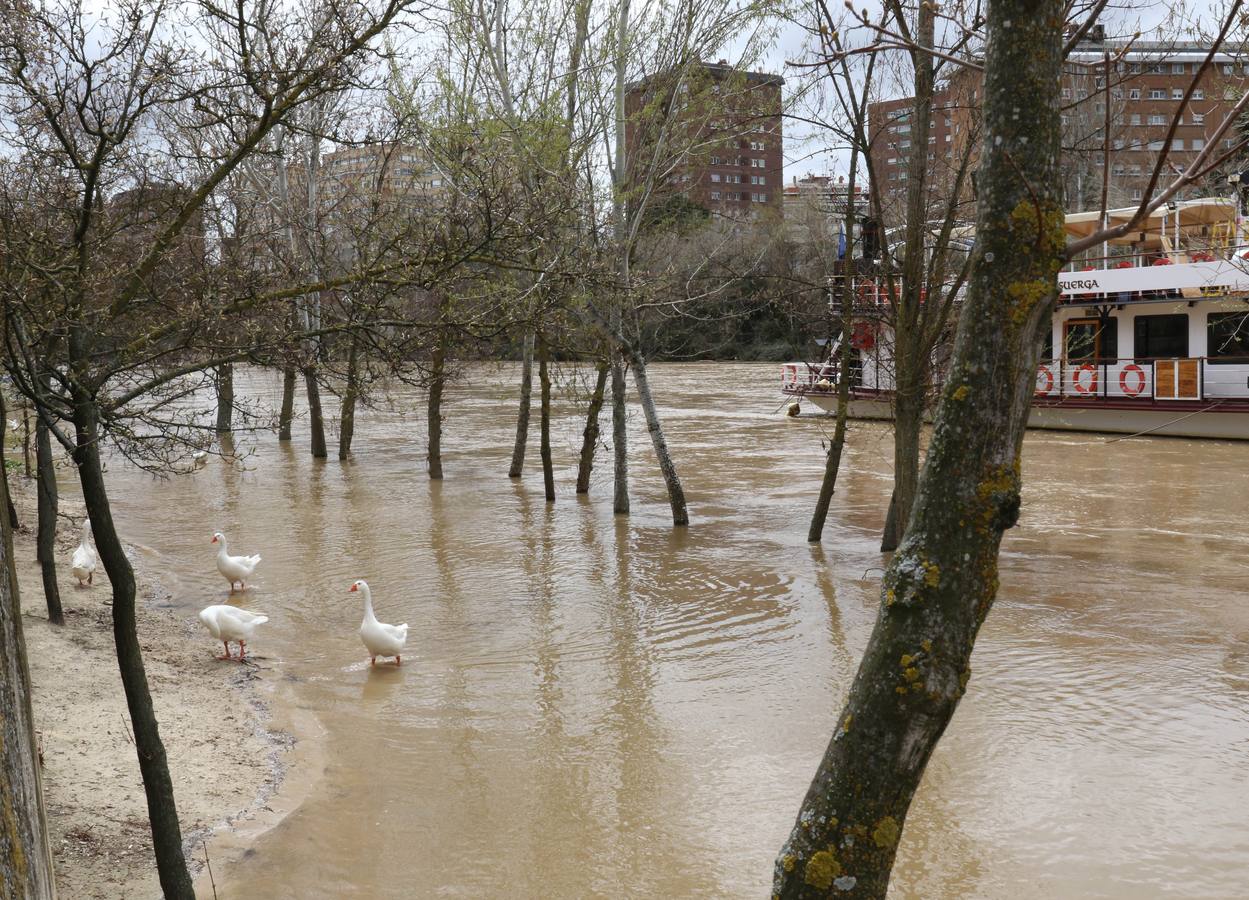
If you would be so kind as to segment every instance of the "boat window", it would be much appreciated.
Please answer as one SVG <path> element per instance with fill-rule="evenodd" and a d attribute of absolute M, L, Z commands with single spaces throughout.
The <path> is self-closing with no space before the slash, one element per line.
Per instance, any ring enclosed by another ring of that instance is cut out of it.
<path fill-rule="evenodd" d="M 1207 354 L 1210 363 L 1232 363 L 1249 364 L 1249 312 L 1209 313 L 1207 324 Z"/>
<path fill-rule="evenodd" d="M 1138 359 L 1169 358 L 1180 358 L 1188 356 L 1188 314 L 1169 314 L 1165 315 L 1137 316 L 1134 321 L 1134 356 Z"/>

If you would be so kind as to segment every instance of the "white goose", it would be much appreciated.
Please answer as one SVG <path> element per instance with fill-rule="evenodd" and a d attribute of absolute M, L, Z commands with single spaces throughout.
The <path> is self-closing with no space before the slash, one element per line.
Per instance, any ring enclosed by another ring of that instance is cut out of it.
<path fill-rule="evenodd" d="M 98 559 L 97 552 L 91 542 L 92 537 L 90 519 L 84 519 L 81 542 L 74 551 L 71 563 L 73 575 L 78 579 L 80 587 L 93 584 L 93 574 L 97 567 Z"/>
<path fill-rule="evenodd" d="M 228 553 L 226 538 L 220 531 L 213 534 L 212 542 L 220 545 L 217 557 L 217 567 L 222 576 L 230 582 L 230 593 L 234 593 L 234 583 L 239 582 L 241 590 L 246 590 L 245 582 L 246 578 L 251 577 L 257 565 L 261 560 L 261 555 L 241 556 L 233 556 Z"/>
<path fill-rule="evenodd" d="M 358 580 L 349 588 L 349 592 L 360 592 L 363 596 L 365 608 L 363 621 L 359 631 L 361 639 L 370 654 L 371 665 L 375 665 L 377 656 L 387 657 L 393 655 L 397 667 L 401 665 L 401 656 L 406 642 L 408 627 L 406 623 L 397 626 L 380 622 L 375 617 L 372 604 L 370 588 L 365 580 Z"/>
<path fill-rule="evenodd" d="M 199 619 L 214 638 L 223 642 L 225 646 L 225 655 L 222 659 L 231 659 L 230 642 L 237 642 L 240 648 L 239 661 L 243 660 L 245 653 L 245 640 L 251 640 L 255 627 L 268 621 L 268 617 L 231 606 L 222 604 L 207 607 L 199 613 Z"/>

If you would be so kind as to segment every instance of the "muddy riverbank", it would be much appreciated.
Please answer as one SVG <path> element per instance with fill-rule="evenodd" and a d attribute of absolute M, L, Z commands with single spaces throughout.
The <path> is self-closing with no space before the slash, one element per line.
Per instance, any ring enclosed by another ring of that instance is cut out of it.
<path fill-rule="evenodd" d="M 68 898 L 160 897 L 151 846 L 146 803 L 113 649 L 110 587 L 101 566 L 90 587 L 78 587 L 68 567 L 84 510 L 70 498 L 63 499 L 58 541 L 59 584 L 67 623 L 59 628 L 48 623 L 34 540 L 34 484 L 12 473 L 9 477 L 23 527 L 14 534 L 25 636 L 34 691 L 33 708 L 42 751 L 44 792 L 60 897 Z M 263 687 L 267 666 L 263 653 L 244 665 L 214 660 L 215 645 L 187 609 L 162 587 L 150 553 L 131 547 L 139 583 L 138 625 L 149 682 L 170 766 L 187 851 L 198 871 L 206 857 L 224 866 L 230 853 L 216 849 L 220 837 L 269 816 L 268 801 L 282 779 L 290 737 L 274 725 L 270 710 L 272 692 Z"/>

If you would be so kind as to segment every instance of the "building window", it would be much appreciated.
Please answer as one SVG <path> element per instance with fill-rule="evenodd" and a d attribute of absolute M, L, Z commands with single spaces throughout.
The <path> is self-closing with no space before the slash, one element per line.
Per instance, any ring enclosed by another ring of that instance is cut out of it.
<path fill-rule="evenodd" d="M 718 173 L 711 173 L 710 177 L 710 181 L 714 183 L 719 183 L 721 180 L 721 175 Z"/>
<path fill-rule="evenodd" d="M 1187 64 L 1180 62 L 1182 63 L 1173 63 L 1171 68 L 1172 74 L 1182 75 L 1186 73 Z"/>
<path fill-rule="evenodd" d="M 1173 88 L 1171 94 L 1171 99 L 1177 101 L 1183 99 L 1183 90 L 1179 88 Z"/>
<path fill-rule="evenodd" d="M 947 133 L 945 136 L 944 140 L 947 142 L 951 142 L 952 138 L 951 134 Z"/>
<path fill-rule="evenodd" d="M 1153 114 L 1149 116 L 1148 124 L 1152 126 L 1157 125 L 1166 125 L 1166 118 L 1161 114 Z"/>
<path fill-rule="evenodd" d="M 1139 126 L 1141 123 L 1141 118 L 1140 114 L 1133 114 L 1130 120 L 1130 124 L 1134 126 Z"/>
<path fill-rule="evenodd" d="M 1069 88 L 1063 88 L 1061 91 L 1061 98 L 1064 100 L 1069 100 L 1071 97 L 1071 92 Z"/>
<path fill-rule="evenodd" d="M 1194 89 L 1191 96 L 1191 100 L 1204 100 L 1204 89 Z"/>
<path fill-rule="evenodd" d="M 1134 320 L 1134 356 L 1139 359 L 1188 357 L 1188 314 L 1166 314 L 1164 315 L 1137 315 Z"/>
<path fill-rule="evenodd" d="M 906 149 L 911 146 L 911 142 L 908 140 L 899 143 L 899 149 Z"/>
<path fill-rule="evenodd" d="M 1140 100 L 1141 96 L 1141 90 L 1138 88 L 1134 88 L 1129 90 L 1129 100 Z"/>
<path fill-rule="evenodd" d="M 1207 356 L 1210 363 L 1222 364 L 1233 363 L 1249 363 L 1249 314 L 1243 312 L 1209 313 L 1207 321 Z"/>
<path fill-rule="evenodd" d="M 897 165 L 897 157 L 892 157 L 887 159 L 887 165 Z"/>
<path fill-rule="evenodd" d="M 1172 140 L 1171 149 L 1174 151 L 1184 151 L 1184 140 L 1180 138 L 1175 138 Z"/>
<path fill-rule="evenodd" d="M 752 201 L 762 203 L 766 203 L 768 198 L 768 193 L 752 193 L 751 197 Z"/>
<path fill-rule="evenodd" d="M 1227 76 L 1231 76 L 1235 74 L 1235 66 L 1232 64 L 1224 64 L 1222 68 L 1223 70 L 1223 74 Z"/>
<path fill-rule="evenodd" d="M 1111 93 L 1112 99 L 1117 100 L 1122 100 L 1124 96 L 1123 90 L 1120 88 L 1112 88 Z"/>
<path fill-rule="evenodd" d="M 1194 151 L 1200 151 L 1204 149 L 1205 145 L 1205 140 L 1202 138 L 1194 138 L 1191 142 L 1191 149 Z"/>
<path fill-rule="evenodd" d="M 766 168 L 766 159 L 762 158 L 754 158 L 750 161 L 752 166 L 758 168 Z"/>
<path fill-rule="evenodd" d="M 721 200 L 721 195 L 719 191 L 710 191 L 710 199 L 716 201 Z"/>
<path fill-rule="evenodd" d="M 1166 92 L 1162 89 L 1150 89 L 1149 100 L 1166 100 Z"/>
<path fill-rule="evenodd" d="M 1154 74 L 1166 74 L 1166 66 L 1162 63 L 1150 63 L 1148 69 L 1149 73 Z"/>
<path fill-rule="evenodd" d="M 751 183 L 758 185 L 766 185 L 766 176 L 752 176 Z"/>
<path fill-rule="evenodd" d="M 1191 120 L 1193 125 L 1204 125 L 1204 113 L 1191 113 Z"/>
<path fill-rule="evenodd" d="M 1113 146 L 1115 150 L 1124 150 L 1126 143 L 1125 139 L 1121 138 L 1115 138 L 1113 142 Z"/>
<path fill-rule="evenodd" d="M 710 159 L 710 165 L 721 165 L 721 157 L 712 155 Z"/>
<path fill-rule="evenodd" d="M 1161 151 L 1164 146 L 1164 140 L 1154 140 L 1149 142 L 1148 147 L 1149 151 Z"/>

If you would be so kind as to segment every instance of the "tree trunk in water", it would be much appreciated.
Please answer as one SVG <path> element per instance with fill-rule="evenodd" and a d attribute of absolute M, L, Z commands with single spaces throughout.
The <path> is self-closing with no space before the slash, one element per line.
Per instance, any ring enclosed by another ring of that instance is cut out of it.
<path fill-rule="evenodd" d="M 611 359 L 612 407 L 613 429 L 614 491 L 613 510 L 615 514 L 628 514 L 630 510 L 628 483 L 627 432 L 625 367 L 623 356 L 619 351 L 613 349 Z"/>
<path fill-rule="evenodd" d="M 233 364 L 226 363 L 216 368 L 217 409 L 216 430 L 219 435 L 232 432 L 232 419 L 234 407 L 234 395 Z"/>
<path fill-rule="evenodd" d="M 16 900 L 51 900 L 56 896 L 53 869 L 43 804 L 36 737 L 30 702 L 30 688 L 13 557 L 11 530 L 0 520 L 0 812 L 0 897 Z M 0 446 L 4 442 L 5 411 L 0 400 Z M 7 484 L 0 484 L 0 489 L 7 495 Z"/>
<path fill-rule="evenodd" d="M 935 88 L 935 61 L 929 53 L 915 53 L 914 58 L 914 89 L 911 113 L 913 132 L 908 164 L 906 223 L 899 298 L 894 311 L 895 359 L 895 526 L 882 534 L 881 552 L 895 550 L 903 538 L 915 497 L 919 473 L 919 439 L 929 367 L 930 323 L 923 300 L 926 271 L 929 203 L 932 187 L 928 182 L 929 137 Z M 933 47 L 936 12 L 932 4 L 920 4 L 915 24 L 915 40 L 923 47 Z"/>
<path fill-rule="evenodd" d="M 342 399 L 340 414 L 340 428 L 338 458 L 343 461 L 349 458 L 354 431 L 354 417 L 359 395 L 359 338 L 354 333 L 351 338 L 346 377 L 346 383 Z"/>
<path fill-rule="evenodd" d="M 315 365 L 310 364 L 303 368 L 303 372 L 308 403 L 311 435 L 311 455 L 315 458 L 322 459 L 327 458 L 327 447 L 325 435 L 323 414 Z"/>
<path fill-rule="evenodd" d="M 63 625 L 64 620 L 56 574 L 56 551 L 55 544 L 58 504 L 58 493 L 51 442 L 51 432 L 40 418 L 36 423 L 36 468 L 38 501 L 37 558 L 40 564 L 49 620 L 52 624 Z"/>
<path fill-rule="evenodd" d="M 632 350 L 630 357 L 634 380 L 652 442 L 668 492 L 674 526 L 685 526 L 689 523 L 687 508 L 682 486 L 668 448 L 650 388 L 644 359 L 638 351 Z"/>
<path fill-rule="evenodd" d="M 159 733 L 136 628 L 136 587 L 133 572 L 112 520 L 99 451 L 98 414 L 91 398 L 79 389 L 75 391 L 76 464 L 99 556 L 113 589 L 113 628 L 117 659 L 129 711 L 135 747 L 142 775 L 159 877 L 164 897 L 179 900 L 195 900 L 182 846 L 182 838 L 165 750 Z"/>
<path fill-rule="evenodd" d="M 920 445 L 923 420 L 925 390 L 912 388 L 895 396 L 894 487 L 881 544 L 881 552 L 895 551 L 903 539 L 918 486 L 920 458 Z"/>
<path fill-rule="evenodd" d="M 290 441 L 294 411 L 294 401 L 297 379 L 297 372 L 294 366 L 288 365 L 283 368 L 283 389 L 279 421 L 278 440 L 283 441 Z"/>
<path fill-rule="evenodd" d="M 441 453 L 442 419 L 441 412 L 441 402 L 445 385 L 445 349 L 444 340 L 440 335 L 435 344 L 431 357 L 431 378 L 427 402 L 428 432 L 428 444 L 427 461 L 428 473 L 431 480 L 441 480 L 443 476 Z"/>
<path fill-rule="evenodd" d="M 827 451 L 825 469 L 820 493 L 808 532 L 808 542 L 820 542 L 822 534 L 831 500 L 834 494 L 847 430 L 850 377 L 849 369 L 851 359 L 849 338 L 851 330 L 851 319 L 853 304 L 853 294 L 844 283 L 842 287 L 843 301 L 841 353 L 839 368 L 838 402 L 834 434 Z M 855 187 L 852 179 L 851 190 Z"/>
<path fill-rule="evenodd" d="M 580 456 L 576 486 L 576 493 L 581 494 L 588 493 L 593 463 L 600 431 L 599 419 L 604 402 L 607 379 L 610 371 L 610 365 L 606 357 L 598 362 L 595 385 L 588 408 L 585 427 L 583 431 L 583 440 Z"/>
<path fill-rule="evenodd" d="M 976 259 L 959 325 L 949 379 L 943 392 L 910 526 L 884 577 L 878 616 L 849 696 L 774 872 L 775 898 L 883 898 L 909 806 L 931 754 L 966 688 L 975 638 L 994 601 L 998 580 L 998 553 L 1003 531 L 1017 522 L 1020 504 L 1020 455 L 1043 333 L 1056 295 L 1056 277 L 1066 252 L 1061 195 L 1059 102 L 1063 9 L 1058 0 L 990 0 L 983 109 L 985 135 L 980 169 Z"/>
<path fill-rule="evenodd" d="M 535 338 L 535 334 L 531 332 L 524 336 L 522 368 L 521 395 L 517 423 L 517 429 L 512 459 L 508 474 L 510 478 L 519 478 L 522 473 L 527 441 L 532 389 L 532 367 Z"/>
<path fill-rule="evenodd" d="M 555 490 L 550 440 L 550 400 L 551 386 L 548 368 L 549 358 L 549 350 L 544 336 L 539 341 L 540 421 L 540 453 L 544 480 L 545 498 L 548 502 L 555 502 Z"/>

